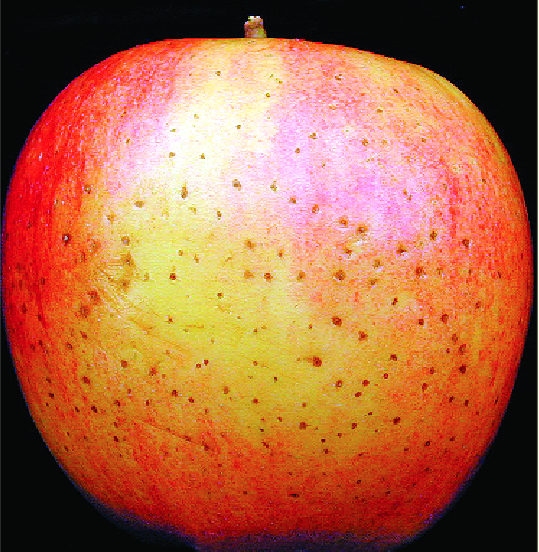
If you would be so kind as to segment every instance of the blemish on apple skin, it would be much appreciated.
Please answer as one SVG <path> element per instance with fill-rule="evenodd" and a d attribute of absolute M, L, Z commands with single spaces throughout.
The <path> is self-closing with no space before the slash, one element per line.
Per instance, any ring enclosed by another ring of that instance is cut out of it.
<path fill-rule="evenodd" d="M 71 239 L 71 237 L 69 233 L 66 233 L 62 235 L 62 239 L 64 246 L 67 246 L 69 243 Z"/>

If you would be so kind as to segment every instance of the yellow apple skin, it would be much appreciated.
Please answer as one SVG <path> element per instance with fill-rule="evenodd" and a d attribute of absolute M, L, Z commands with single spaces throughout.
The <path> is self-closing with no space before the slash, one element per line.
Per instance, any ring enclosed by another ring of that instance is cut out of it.
<path fill-rule="evenodd" d="M 123 518 L 194 540 L 201 549 L 256 549 L 304 540 L 315 545 L 385 549 L 415 538 L 444 512 L 474 471 L 494 437 L 509 400 L 526 334 L 532 297 L 532 256 L 529 226 L 521 189 L 509 156 L 489 123 L 467 98 L 443 78 L 419 66 L 352 49 L 297 40 L 249 39 L 163 41 L 116 54 L 77 78 L 55 100 L 35 126 L 18 160 L 7 199 L 3 237 L 3 298 L 11 350 L 28 407 L 48 447 L 72 480 L 98 503 Z"/>

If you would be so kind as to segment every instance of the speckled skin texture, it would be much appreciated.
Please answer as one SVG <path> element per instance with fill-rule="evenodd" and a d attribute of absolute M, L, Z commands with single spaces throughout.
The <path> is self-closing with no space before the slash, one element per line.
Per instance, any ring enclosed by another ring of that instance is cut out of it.
<path fill-rule="evenodd" d="M 502 144 L 479 110 L 449 82 L 422 67 L 347 48 L 298 40 L 256 39 L 163 41 L 119 53 L 84 73 L 60 94 L 33 129 L 18 162 L 7 200 L 4 231 L 3 284 L 7 328 L 20 382 L 32 414 L 48 446 L 72 480 L 116 514 L 195 539 L 202 547 L 258 550 L 296 541 L 327 549 L 383 549 L 412 538 L 436 520 L 470 477 L 494 436 L 509 399 L 526 335 L 532 292 L 532 256 L 526 211 L 517 176 Z"/>

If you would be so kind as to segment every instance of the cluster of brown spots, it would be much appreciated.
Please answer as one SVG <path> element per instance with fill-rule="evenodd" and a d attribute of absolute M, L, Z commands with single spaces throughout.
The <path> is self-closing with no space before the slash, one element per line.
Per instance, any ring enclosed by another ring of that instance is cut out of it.
<path fill-rule="evenodd" d="M 232 182 L 233 187 L 239 190 L 241 189 L 241 184 L 239 180 L 238 179 L 234 179 Z"/>
<path fill-rule="evenodd" d="M 346 275 L 345 273 L 342 269 L 338 269 L 334 274 L 334 278 L 339 281 L 343 281 L 345 279 Z"/>
<path fill-rule="evenodd" d="M 171 272 L 169 275 L 169 279 L 172 280 L 176 280 L 177 276 L 176 278 L 176 274 L 175 272 Z"/>
<path fill-rule="evenodd" d="M 368 337 L 367 333 L 366 332 L 360 331 L 358 334 L 358 339 L 359 341 L 363 341 L 367 339 Z"/>
<path fill-rule="evenodd" d="M 341 318 L 337 316 L 333 316 L 332 319 L 333 326 L 334 325 L 340 327 L 342 324 L 342 320 Z"/>

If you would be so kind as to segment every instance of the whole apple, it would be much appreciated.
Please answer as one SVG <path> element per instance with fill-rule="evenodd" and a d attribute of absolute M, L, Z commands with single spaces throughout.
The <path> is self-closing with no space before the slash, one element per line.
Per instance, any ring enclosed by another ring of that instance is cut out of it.
<path fill-rule="evenodd" d="M 70 478 L 110 515 L 190 539 L 202 548 L 259 549 L 310 542 L 322 546 L 389 548 L 415 537 L 442 514 L 474 471 L 492 441 L 509 400 L 526 333 L 532 294 L 532 255 L 526 210 L 516 173 L 500 140 L 477 108 L 449 82 L 424 68 L 350 48 L 295 40 L 267 39 L 255 19 L 246 39 L 164 41 L 121 52 L 84 73 L 59 95 L 34 128 L 17 163 L 6 204 L 3 239 L 3 297 L 8 335 L 24 396 L 43 438 Z"/>

